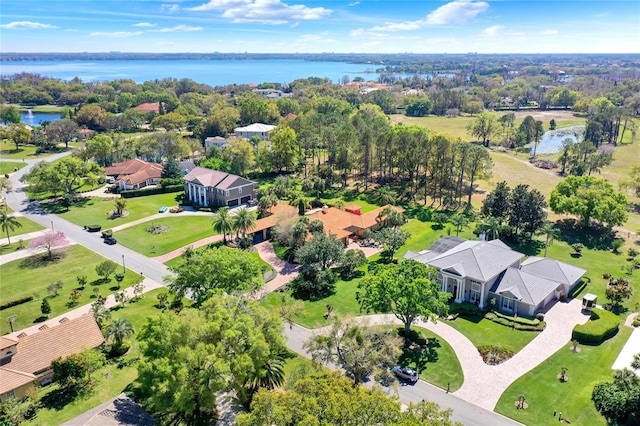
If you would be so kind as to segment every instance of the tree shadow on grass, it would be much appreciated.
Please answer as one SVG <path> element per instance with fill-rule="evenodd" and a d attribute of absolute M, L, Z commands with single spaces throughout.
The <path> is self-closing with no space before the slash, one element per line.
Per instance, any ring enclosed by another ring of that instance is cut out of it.
<path fill-rule="evenodd" d="M 59 411 L 65 408 L 69 404 L 74 402 L 75 400 L 83 398 L 83 396 L 74 396 L 69 394 L 61 389 L 57 389 L 42 397 L 41 402 L 43 408 Z"/>
<path fill-rule="evenodd" d="M 405 341 L 405 345 L 403 348 L 403 352 L 399 359 L 400 365 L 414 366 L 419 373 L 427 369 L 428 364 L 437 362 L 439 358 L 437 349 L 442 347 L 438 338 L 425 338 L 416 331 L 411 330 L 409 337 Z M 398 334 L 404 338 L 404 328 L 398 327 Z"/>
<path fill-rule="evenodd" d="M 595 224 L 588 227 L 584 227 L 574 219 L 566 219 L 556 222 L 556 226 L 561 230 L 561 239 L 569 244 L 582 243 L 587 249 L 604 250 L 610 250 L 615 237 L 615 232 L 600 224 Z"/>
<path fill-rule="evenodd" d="M 64 254 L 55 255 L 50 258 L 46 255 L 39 254 L 37 255 L 31 256 L 23 259 L 20 263 L 20 268 L 26 268 L 31 269 L 42 268 L 54 264 L 58 263 L 63 257 L 64 259 Z"/>
<path fill-rule="evenodd" d="M 50 318 L 48 317 L 43 315 L 33 320 L 33 323 L 41 323 L 48 320 Z"/>
<path fill-rule="evenodd" d="M 427 207 L 422 206 L 418 207 L 406 207 L 404 215 L 409 218 L 414 218 L 422 222 L 428 222 L 432 220 L 433 210 Z"/>
<path fill-rule="evenodd" d="M 526 241 L 514 241 L 510 239 L 504 239 L 503 241 L 512 249 L 528 256 L 535 256 L 544 251 L 545 242 L 533 239 Z"/>

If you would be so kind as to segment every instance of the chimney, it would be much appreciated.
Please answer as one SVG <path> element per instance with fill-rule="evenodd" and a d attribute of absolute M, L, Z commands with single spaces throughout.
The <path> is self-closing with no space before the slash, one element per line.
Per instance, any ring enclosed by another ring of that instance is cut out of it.
<path fill-rule="evenodd" d="M 486 235 L 485 231 L 481 231 L 483 232 L 480 232 L 479 236 L 479 240 L 481 241 L 485 241 L 486 237 Z"/>

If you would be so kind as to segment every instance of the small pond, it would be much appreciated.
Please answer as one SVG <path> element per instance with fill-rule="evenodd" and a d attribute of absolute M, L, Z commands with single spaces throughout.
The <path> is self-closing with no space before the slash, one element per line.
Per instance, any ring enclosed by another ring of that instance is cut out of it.
<path fill-rule="evenodd" d="M 34 112 L 30 110 L 28 111 L 21 111 L 20 114 L 22 122 L 30 126 L 39 126 L 42 121 L 47 121 L 51 122 L 61 118 L 61 113 L 52 113 Z"/>
<path fill-rule="evenodd" d="M 579 142 L 582 138 L 584 131 L 584 126 L 573 126 L 571 127 L 563 128 L 545 132 L 541 141 L 538 145 L 536 152 L 538 154 L 550 154 L 559 153 L 562 149 L 562 141 L 569 139 L 574 143 Z M 532 145 L 531 152 L 533 154 L 534 149 Z"/>

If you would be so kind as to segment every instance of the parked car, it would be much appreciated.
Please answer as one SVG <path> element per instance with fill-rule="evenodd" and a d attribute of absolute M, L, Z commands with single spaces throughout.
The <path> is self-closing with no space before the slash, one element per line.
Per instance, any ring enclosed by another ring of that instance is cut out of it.
<path fill-rule="evenodd" d="M 167 206 L 163 206 L 159 209 L 159 213 L 163 213 L 167 212 L 168 208 Z"/>
<path fill-rule="evenodd" d="M 247 201 L 247 206 L 252 207 L 252 206 L 256 206 L 258 205 L 258 201 L 254 199 Z"/>
<path fill-rule="evenodd" d="M 118 242 L 117 241 L 114 237 L 105 237 L 103 242 L 109 245 L 114 245 Z"/>
<path fill-rule="evenodd" d="M 417 382 L 418 378 L 418 373 L 414 370 L 409 367 L 403 366 L 399 366 L 395 366 L 390 369 L 396 376 L 402 379 L 413 383 Z"/>

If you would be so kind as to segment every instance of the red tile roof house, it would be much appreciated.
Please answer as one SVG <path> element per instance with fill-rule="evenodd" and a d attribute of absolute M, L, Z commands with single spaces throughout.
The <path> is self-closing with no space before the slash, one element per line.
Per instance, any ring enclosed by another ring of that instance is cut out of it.
<path fill-rule="evenodd" d="M 123 162 L 117 163 L 105 168 L 105 175 L 114 179 L 120 190 L 128 190 L 139 189 L 151 185 L 156 185 L 160 179 L 163 168 L 161 164 L 148 162 L 138 159 L 134 159 Z"/>
<path fill-rule="evenodd" d="M 194 203 L 203 206 L 227 206 L 232 207 L 244 204 L 251 200 L 255 199 L 258 186 L 257 183 L 236 175 L 200 167 L 196 167 L 184 177 L 185 193 L 186 197 Z"/>
<path fill-rule="evenodd" d="M 156 114 L 160 114 L 160 103 L 143 103 L 133 108 L 135 110 L 147 112 L 152 112 Z"/>
<path fill-rule="evenodd" d="M 87 348 L 95 348 L 101 345 L 104 341 L 102 333 L 92 315 L 87 314 L 71 320 L 63 318 L 58 325 L 49 327 L 45 325 L 37 332 L 31 335 L 19 334 L 17 338 L 12 335 L 7 335 L 0 337 L 0 399 L 3 403 L 9 398 L 14 397 L 21 398 L 27 395 L 36 385 L 49 383 L 54 375 L 50 363 L 59 357 L 63 358 L 81 352 Z"/>

